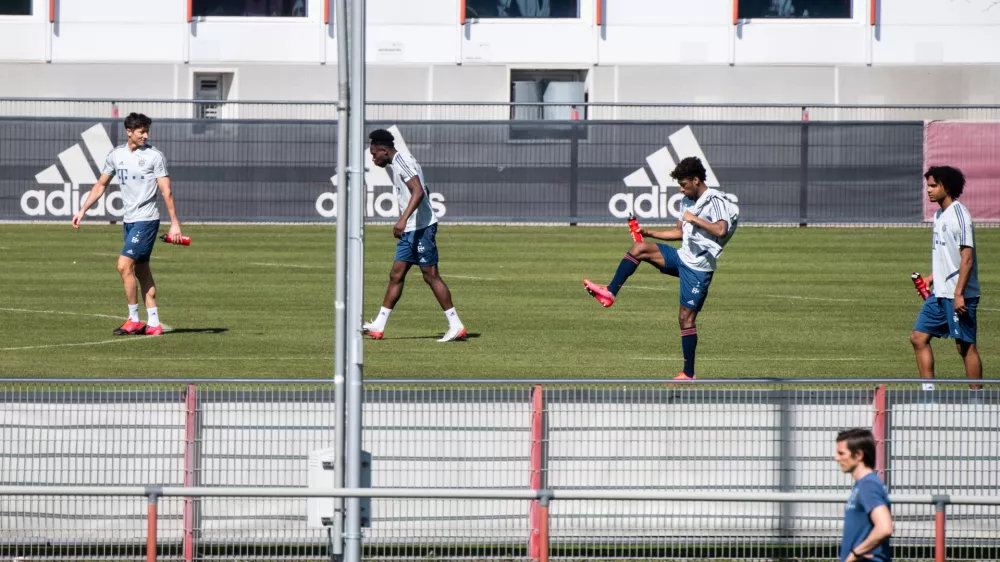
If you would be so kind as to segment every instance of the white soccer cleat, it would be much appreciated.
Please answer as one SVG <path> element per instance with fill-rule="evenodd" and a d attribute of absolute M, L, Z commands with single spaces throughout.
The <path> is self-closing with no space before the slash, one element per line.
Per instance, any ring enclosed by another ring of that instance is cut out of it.
<path fill-rule="evenodd" d="M 437 342 L 447 342 L 459 340 L 467 338 L 467 331 L 464 326 L 460 326 L 456 328 L 450 328 L 446 333 L 441 339 L 437 340 Z"/>

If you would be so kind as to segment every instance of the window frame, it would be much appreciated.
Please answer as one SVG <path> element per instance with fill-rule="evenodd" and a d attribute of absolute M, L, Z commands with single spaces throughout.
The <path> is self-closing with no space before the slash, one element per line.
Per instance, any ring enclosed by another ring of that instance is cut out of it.
<path fill-rule="evenodd" d="M 270 23 L 268 22 L 287 23 L 314 23 L 323 21 L 323 2 L 327 0 L 305 0 L 306 15 L 301 17 L 297 16 L 246 16 L 224 15 L 199 15 L 194 12 L 192 7 L 192 12 L 191 17 L 193 22 L 216 23 L 236 23 L 248 21 Z"/>
<path fill-rule="evenodd" d="M 737 17 L 738 23 L 777 24 L 784 25 L 808 23 L 829 24 L 855 24 L 860 23 L 864 24 L 867 15 L 859 4 L 858 0 L 851 0 L 850 4 L 851 14 L 849 17 L 839 18 L 816 18 L 794 17 L 778 18 L 780 17 Z"/>
<path fill-rule="evenodd" d="M 31 9 L 31 13 L 26 15 L 10 14 L 6 14 L 0 13 L 0 22 L 21 22 L 42 20 L 43 18 L 47 19 L 48 3 L 44 0 L 32 0 L 29 2 Z"/>
<path fill-rule="evenodd" d="M 507 121 L 507 143 L 548 143 L 554 141 L 589 141 L 589 129 L 587 125 L 593 75 L 590 68 L 585 66 L 574 66 L 558 68 L 540 68 L 536 65 L 508 65 L 507 70 L 507 82 L 509 90 L 509 113 Z M 571 106 L 576 105 L 582 106 L 580 118 L 575 121 L 541 120 L 522 120 L 513 118 L 514 107 L 513 88 L 515 77 L 518 72 L 543 78 L 545 73 L 567 74 L 575 74 L 582 77 L 584 88 L 584 100 L 578 104 L 569 103 L 557 105 Z M 547 136 L 535 133 L 544 129 L 538 122 L 550 121 L 564 125 L 564 128 L 549 130 Z"/>
<path fill-rule="evenodd" d="M 589 2 L 589 0 L 575 0 L 577 4 L 577 11 L 578 15 L 574 17 L 503 17 L 499 16 L 491 17 L 472 16 L 468 14 L 468 8 L 466 5 L 466 13 L 461 15 L 463 15 L 467 23 L 503 23 L 507 24 L 512 23 L 568 23 L 573 22 L 580 23 L 585 21 L 586 10 L 584 4 Z"/>

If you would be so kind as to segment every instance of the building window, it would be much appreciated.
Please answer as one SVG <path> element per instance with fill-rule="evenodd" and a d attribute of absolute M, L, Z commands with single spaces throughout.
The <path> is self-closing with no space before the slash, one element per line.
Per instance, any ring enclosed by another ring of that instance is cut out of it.
<path fill-rule="evenodd" d="M 255 17 L 307 17 L 306 0 L 192 0 L 192 15 L 197 16 L 232 16 Z"/>
<path fill-rule="evenodd" d="M 0 15 L 24 16 L 28 16 L 32 15 L 32 0 L 0 0 Z"/>
<path fill-rule="evenodd" d="M 852 0 L 740 0 L 738 17 L 742 19 L 754 19 L 758 18 L 771 19 L 814 18 L 833 19 L 852 19 Z"/>
<path fill-rule="evenodd" d="M 511 99 L 512 103 L 510 117 L 511 121 L 526 121 L 531 123 L 512 125 L 510 138 L 519 139 L 546 138 L 579 138 L 586 135 L 586 128 L 582 123 L 576 124 L 571 122 L 585 120 L 588 97 L 586 82 L 587 78 L 587 70 L 511 70 Z M 553 124 L 539 123 L 542 121 L 553 121 Z"/>
<path fill-rule="evenodd" d="M 580 18 L 579 8 L 580 0 L 466 0 L 466 17 L 490 19 L 500 18 Z"/>

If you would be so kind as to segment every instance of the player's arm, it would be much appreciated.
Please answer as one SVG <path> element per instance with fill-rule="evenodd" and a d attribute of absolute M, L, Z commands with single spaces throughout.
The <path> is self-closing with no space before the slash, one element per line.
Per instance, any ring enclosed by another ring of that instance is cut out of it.
<path fill-rule="evenodd" d="M 879 505 L 870 511 L 869 516 L 873 524 L 873 529 L 865 539 L 857 546 L 852 550 L 862 556 L 859 557 L 848 555 L 848 560 L 864 560 L 872 557 L 865 555 L 875 548 L 893 533 L 893 521 L 889 510 L 886 505 Z"/>
<path fill-rule="evenodd" d="M 180 222 L 176 212 L 175 202 L 172 193 L 170 180 L 169 176 L 157 177 L 157 185 L 164 199 L 165 206 L 167 210 L 171 223 L 169 230 L 169 234 L 174 243 L 179 244 L 182 235 Z"/>
<path fill-rule="evenodd" d="M 678 222 L 676 227 L 672 229 L 660 231 L 652 231 L 644 229 L 640 229 L 639 232 L 643 237 L 664 240 L 680 240 L 683 238 L 682 223 Z"/>
<path fill-rule="evenodd" d="M 112 176 L 106 173 L 102 173 L 98 180 L 91 189 L 87 198 L 81 206 L 80 210 L 75 214 L 72 220 L 72 227 L 79 228 L 80 223 L 84 217 L 85 213 L 104 193 L 112 178 Z"/>
<path fill-rule="evenodd" d="M 414 175 L 406 181 L 406 185 L 410 192 L 410 197 L 408 205 L 403 211 L 393 230 L 393 234 L 397 238 L 401 237 L 403 231 L 410 216 L 414 213 L 425 196 L 423 187 L 418 176 Z"/>
<path fill-rule="evenodd" d="M 689 222 L 701 228 L 711 235 L 717 238 L 723 237 L 726 233 L 729 227 L 727 221 L 723 220 L 712 222 L 686 211 L 682 217 L 682 222 Z"/>
<path fill-rule="evenodd" d="M 964 299 L 964 291 L 967 285 L 973 267 L 974 259 L 974 248 L 967 246 L 960 246 L 960 259 L 959 272 L 955 292 L 954 308 L 956 313 L 963 314 L 967 312 Z"/>

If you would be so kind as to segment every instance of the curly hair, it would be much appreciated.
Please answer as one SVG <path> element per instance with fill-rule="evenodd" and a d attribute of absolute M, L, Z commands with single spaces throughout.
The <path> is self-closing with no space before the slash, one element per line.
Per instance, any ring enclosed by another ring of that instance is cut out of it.
<path fill-rule="evenodd" d="M 959 169 L 949 166 L 931 166 L 924 175 L 925 180 L 932 177 L 943 186 L 947 194 L 954 199 L 958 199 L 962 195 L 966 183 L 966 179 L 963 173 Z"/>
<path fill-rule="evenodd" d="M 688 157 L 681 160 L 670 174 L 673 179 L 677 180 L 697 178 L 703 183 L 705 182 L 707 173 L 705 168 L 700 159 L 696 157 Z"/>
<path fill-rule="evenodd" d="M 372 145 L 394 148 L 394 136 L 388 131 L 384 129 L 377 129 L 368 134 Z"/>

